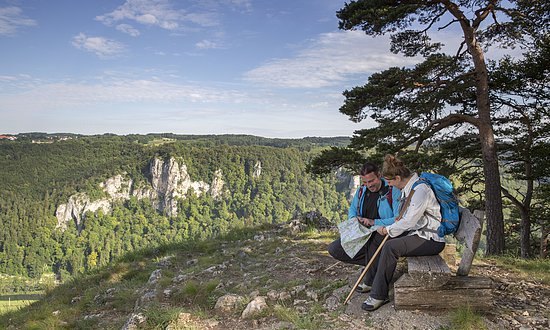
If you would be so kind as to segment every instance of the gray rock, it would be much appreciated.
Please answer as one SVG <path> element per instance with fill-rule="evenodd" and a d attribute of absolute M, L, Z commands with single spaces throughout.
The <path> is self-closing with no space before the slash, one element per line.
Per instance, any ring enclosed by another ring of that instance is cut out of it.
<path fill-rule="evenodd" d="M 162 273 L 160 269 L 156 269 L 156 270 L 152 272 L 148 280 L 148 285 L 156 285 L 156 284 L 161 277 L 162 277 Z"/>
<path fill-rule="evenodd" d="M 133 330 L 138 328 L 138 325 L 143 323 L 146 321 L 146 317 L 143 314 L 139 313 L 133 313 L 129 318 L 122 328 L 122 330 Z"/>
<path fill-rule="evenodd" d="M 186 280 L 188 276 L 186 275 L 181 274 L 179 275 L 178 275 L 172 279 L 172 282 L 176 284 L 180 283 Z"/>
<path fill-rule="evenodd" d="M 334 296 L 330 296 L 325 302 L 325 304 L 323 305 L 327 310 L 332 311 L 336 310 L 339 306 L 339 298 L 338 298 Z"/>
<path fill-rule="evenodd" d="M 258 296 L 248 304 L 243 312 L 242 311 L 241 318 L 244 319 L 249 319 L 259 314 L 268 307 L 268 306 L 265 300 L 265 297 L 261 296 Z"/>
<path fill-rule="evenodd" d="M 226 314 L 234 313 L 239 306 L 244 300 L 244 297 L 237 295 L 233 294 L 230 294 L 219 297 L 215 305 L 214 310 L 221 313 Z"/>

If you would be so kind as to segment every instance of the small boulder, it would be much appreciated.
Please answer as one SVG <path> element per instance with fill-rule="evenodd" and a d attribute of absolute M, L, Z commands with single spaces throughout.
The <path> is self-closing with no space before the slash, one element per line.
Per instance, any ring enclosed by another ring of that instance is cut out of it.
<path fill-rule="evenodd" d="M 224 314 L 229 314 L 234 312 L 239 305 L 240 304 L 244 301 L 244 298 L 241 296 L 233 294 L 230 294 L 219 297 L 215 305 L 214 310 Z"/>
<path fill-rule="evenodd" d="M 268 307 L 268 306 L 265 300 L 265 297 L 259 296 L 258 296 L 248 304 L 244 311 L 242 313 L 241 318 L 244 319 L 248 319 L 253 317 L 259 314 Z"/>

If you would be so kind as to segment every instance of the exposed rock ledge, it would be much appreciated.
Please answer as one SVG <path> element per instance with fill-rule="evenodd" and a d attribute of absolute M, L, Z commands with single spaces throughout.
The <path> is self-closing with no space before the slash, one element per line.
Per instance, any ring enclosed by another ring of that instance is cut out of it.
<path fill-rule="evenodd" d="M 101 209 L 105 213 L 110 212 L 113 202 L 119 200 L 127 200 L 134 196 L 138 199 L 149 199 L 157 210 L 171 216 L 176 216 L 178 211 L 177 206 L 177 200 L 186 196 L 190 190 L 197 195 L 204 193 L 210 193 L 213 198 L 222 198 L 224 183 L 221 168 L 216 171 L 211 184 L 201 181 L 192 181 L 187 171 L 187 167 L 182 160 L 178 162 L 174 157 L 167 160 L 153 158 L 149 165 L 149 175 L 147 186 L 136 187 L 133 180 L 124 174 L 115 175 L 99 185 L 108 194 L 107 198 L 91 201 L 86 193 L 78 193 L 69 197 L 68 203 L 57 206 L 56 215 L 58 222 L 56 228 L 66 230 L 69 223 L 73 221 L 80 232 L 86 212 L 96 212 Z"/>

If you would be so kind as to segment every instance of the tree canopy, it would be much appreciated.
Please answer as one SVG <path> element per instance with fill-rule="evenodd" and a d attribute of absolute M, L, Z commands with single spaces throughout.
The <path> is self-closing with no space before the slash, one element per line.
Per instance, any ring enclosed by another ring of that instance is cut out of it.
<path fill-rule="evenodd" d="M 520 94 L 511 97 L 511 91 L 526 93 L 522 97 L 530 100 L 539 99 L 539 107 L 543 107 L 539 97 L 548 99 L 546 94 L 533 90 L 547 79 L 548 73 L 544 66 L 547 60 L 544 46 L 548 33 L 549 5 L 542 1 L 448 0 L 415 1 L 389 0 L 372 1 L 358 0 L 347 3 L 337 13 L 340 28 L 346 30 L 360 29 L 370 36 L 391 35 L 390 51 L 424 59 L 413 67 L 393 67 L 370 75 L 366 84 L 344 91 L 345 101 L 339 110 L 353 121 L 358 122 L 370 117 L 376 122 L 377 126 L 356 131 L 349 146 L 339 150 L 349 149 L 364 155 L 367 150 L 381 158 L 381 154 L 399 152 L 419 169 L 433 165 L 432 170 L 477 175 L 469 177 L 483 184 L 483 195 L 487 220 L 487 255 L 504 253 L 505 243 L 501 181 L 498 142 L 503 136 L 501 117 L 509 117 L 513 110 L 510 105 Z M 506 61 L 492 63 L 486 59 L 486 52 L 497 47 L 517 48 L 529 55 L 524 58 L 536 62 L 541 73 L 529 81 L 516 82 L 514 88 L 505 87 L 509 79 L 521 73 L 516 69 L 527 64 L 508 59 L 509 69 L 505 69 Z M 461 41 L 455 45 L 444 45 L 445 40 L 432 40 L 436 33 L 442 31 L 456 35 Z M 464 172 L 459 170 L 467 166 L 481 168 L 482 172 Z M 334 149 L 330 155 L 326 152 L 319 158 L 337 159 Z M 420 155 L 427 152 L 429 146 L 430 154 L 427 158 Z M 517 115 L 514 123 L 522 123 Z M 462 151 L 452 150 L 451 145 Z"/>

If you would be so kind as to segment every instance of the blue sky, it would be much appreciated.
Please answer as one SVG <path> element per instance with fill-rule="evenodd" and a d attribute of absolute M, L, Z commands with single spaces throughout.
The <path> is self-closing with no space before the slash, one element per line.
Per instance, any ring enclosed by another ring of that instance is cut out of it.
<path fill-rule="evenodd" d="M 340 31 L 335 13 L 345 2 L 337 0 L 114 0 L 77 1 L 73 0 L 2 0 L 0 7 L 0 133 L 45 132 L 66 132 L 86 134 L 114 133 L 119 134 L 163 132 L 182 134 L 250 134 L 268 137 L 351 136 L 354 130 L 372 125 L 367 121 L 355 125 L 338 111 L 343 102 L 342 91 L 364 83 L 369 75 L 392 66 L 413 65 L 417 60 L 391 54 L 387 37 L 370 38 L 360 31 Z"/>

